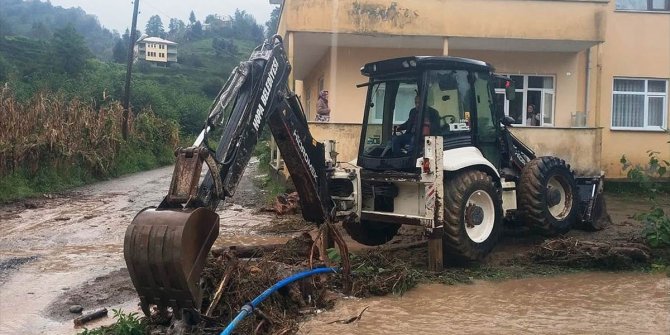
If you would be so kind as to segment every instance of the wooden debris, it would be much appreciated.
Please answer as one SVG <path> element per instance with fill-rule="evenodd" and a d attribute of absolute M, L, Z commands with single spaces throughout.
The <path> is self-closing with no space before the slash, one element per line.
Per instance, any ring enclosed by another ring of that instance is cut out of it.
<path fill-rule="evenodd" d="M 211 317 L 213 311 L 219 303 L 222 296 L 224 290 L 227 284 L 230 280 L 232 276 L 233 271 L 237 269 L 237 263 L 238 265 L 237 259 L 233 256 L 228 256 L 227 258 L 230 262 L 231 265 L 226 268 L 224 275 L 207 310 L 205 314 L 207 317 Z"/>
<path fill-rule="evenodd" d="M 96 320 L 100 318 L 105 317 L 108 315 L 108 311 L 106 308 L 102 308 L 93 312 L 74 319 L 74 323 L 75 327 L 79 327 L 91 321 Z"/>

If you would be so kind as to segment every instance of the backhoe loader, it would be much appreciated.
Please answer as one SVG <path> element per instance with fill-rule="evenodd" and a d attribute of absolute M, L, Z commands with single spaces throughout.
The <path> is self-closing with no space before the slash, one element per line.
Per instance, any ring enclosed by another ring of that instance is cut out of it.
<path fill-rule="evenodd" d="M 176 162 L 168 194 L 157 208 L 146 208 L 134 218 L 125 235 L 124 255 L 144 313 L 149 315 L 153 304 L 161 311 L 171 308 L 175 316 L 191 323 L 197 321 L 202 297 L 200 275 L 211 246 L 217 238 L 220 224 L 216 210 L 221 201 L 232 196 L 264 127 L 268 124 L 300 197 L 302 214 L 306 220 L 318 224 L 340 220 L 352 239 L 366 245 L 380 245 L 392 240 L 401 225 L 420 225 L 429 237 L 429 262 L 432 269 L 441 269 L 444 260 L 479 260 L 491 251 L 500 237 L 504 222 L 519 222 L 545 234 L 562 234 L 577 225 L 597 230 L 604 210 L 602 193 L 603 175 L 576 177 L 564 160 L 554 157 L 539 157 L 507 130 L 513 122 L 499 111 L 493 101 L 495 87 L 505 87 L 509 97 L 514 90 L 512 80 L 494 74 L 492 66 L 481 61 L 451 57 L 408 57 L 385 60 L 364 65 L 360 72 L 370 80 L 358 86 L 367 88 L 358 159 L 344 164 L 336 161 L 336 145 L 330 140 L 327 147 L 312 137 L 299 98 L 288 88 L 288 75 L 291 69 L 280 36 L 274 36 L 255 49 L 250 58 L 235 69 L 215 100 L 201 133 L 192 147 L 176 149 Z M 410 117 L 415 127 L 406 127 L 404 134 L 398 129 Z M 213 134 L 220 134 L 216 148 L 211 147 L 216 141 Z M 206 176 L 200 178 L 206 165 Z"/>

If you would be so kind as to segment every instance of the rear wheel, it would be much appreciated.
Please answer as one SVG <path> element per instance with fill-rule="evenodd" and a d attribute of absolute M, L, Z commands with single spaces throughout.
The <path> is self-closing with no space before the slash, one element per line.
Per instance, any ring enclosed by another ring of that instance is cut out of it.
<path fill-rule="evenodd" d="M 443 241 L 444 257 L 445 261 L 455 258 L 461 261 L 479 260 L 488 254 L 493 248 L 499 239 L 502 229 L 502 201 L 500 192 L 489 175 L 480 171 L 472 170 L 461 172 L 445 181 L 445 217 Z"/>
<path fill-rule="evenodd" d="M 570 230 L 577 218 L 578 210 L 577 188 L 573 174 L 565 161 L 555 157 L 541 157 L 532 160 L 523 169 L 518 188 L 518 206 L 521 219 L 527 224 L 546 235 L 563 234 Z"/>
<path fill-rule="evenodd" d="M 347 221 L 343 222 L 343 227 L 353 240 L 364 245 L 371 246 L 376 246 L 381 245 L 391 240 L 397 233 L 401 224 L 384 223 L 372 221 L 362 220 L 359 222 L 355 222 Z"/>

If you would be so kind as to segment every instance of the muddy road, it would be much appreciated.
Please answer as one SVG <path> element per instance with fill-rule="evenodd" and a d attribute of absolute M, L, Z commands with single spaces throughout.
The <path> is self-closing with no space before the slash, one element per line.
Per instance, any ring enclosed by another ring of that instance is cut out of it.
<path fill-rule="evenodd" d="M 123 239 L 125 230 L 135 214 L 144 207 L 157 205 L 164 195 L 170 182 L 172 167 L 166 167 L 80 188 L 66 194 L 27 200 L 0 207 L 0 334 L 72 334 L 82 330 L 73 328 L 72 319 L 79 315 L 68 312 L 71 305 L 81 305 L 86 313 L 105 306 L 110 310 L 110 317 L 87 325 L 88 328 L 111 323 L 111 309 L 120 308 L 127 312 L 139 312 L 136 295 L 129 279 L 123 258 Z M 344 334 L 439 333 L 554 333 L 577 334 L 633 333 L 670 334 L 670 277 L 642 273 L 607 273 L 593 272 L 546 278 L 529 278 L 499 282 L 477 281 L 472 285 L 421 285 L 404 296 L 361 299 L 340 299 L 334 309 L 307 320 L 301 327 L 301 334 L 340 333 Z M 218 211 L 221 217 L 221 232 L 215 246 L 276 244 L 284 242 L 304 228 L 285 224 L 288 232 L 278 235 L 276 229 L 263 229 L 277 223 L 273 215 L 257 211 L 265 196 L 253 184 L 257 163 L 252 163 L 235 197 Z M 571 232 L 570 236 L 602 241 L 635 239 L 640 237 L 641 226 L 629 216 L 648 206 L 643 200 L 630 198 L 608 198 L 608 204 L 615 224 L 599 233 Z M 524 253 L 542 241 L 540 237 L 520 238 L 507 236 L 486 262 L 494 266 Z M 395 242 L 401 243 L 418 239 L 413 229 L 404 229 Z M 361 320 L 348 324 L 332 323 L 355 315 L 369 305 Z M 353 251 L 363 248 L 347 239 Z"/>

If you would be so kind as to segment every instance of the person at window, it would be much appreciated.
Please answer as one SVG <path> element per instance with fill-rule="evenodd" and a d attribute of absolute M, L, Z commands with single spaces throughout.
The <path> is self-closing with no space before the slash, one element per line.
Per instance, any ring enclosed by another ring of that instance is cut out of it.
<path fill-rule="evenodd" d="M 315 121 L 320 122 L 330 122 L 330 114 L 331 110 L 328 104 L 328 96 L 329 92 L 326 90 L 324 90 L 319 93 L 319 96 L 317 102 L 317 113 Z"/>
<path fill-rule="evenodd" d="M 400 154 L 402 148 L 409 144 L 411 146 L 417 131 L 421 130 L 423 137 L 431 134 L 434 127 L 439 125 L 439 113 L 433 107 L 427 107 L 423 124 L 419 125 L 417 121 L 419 114 L 418 109 L 420 101 L 420 96 L 418 95 L 414 97 L 415 107 L 410 110 L 408 120 L 400 125 L 394 127 L 394 133 L 405 130 L 403 134 L 392 137 L 391 144 L 392 152 L 396 155 Z"/>
<path fill-rule="evenodd" d="M 539 113 L 535 110 L 535 106 L 533 104 L 529 104 L 527 107 L 527 114 L 526 125 L 529 126 L 540 126 L 540 117 Z"/>

